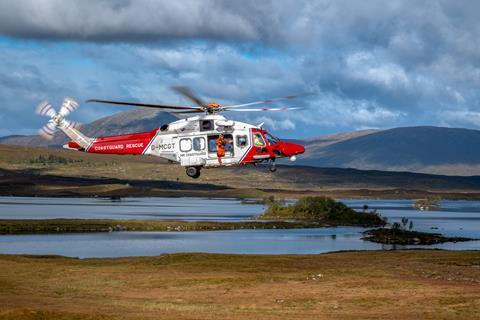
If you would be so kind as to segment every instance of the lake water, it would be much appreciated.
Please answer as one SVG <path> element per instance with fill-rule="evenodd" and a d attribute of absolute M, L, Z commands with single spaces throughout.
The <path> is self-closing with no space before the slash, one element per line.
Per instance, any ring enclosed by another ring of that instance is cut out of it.
<path fill-rule="evenodd" d="M 474 238 L 480 238 L 480 201 L 441 201 L 441 211 L 420 211 L 413 208 L 413 201 L 407 200 L 343 200 L 343 202 L 354 209 L 361 210 L 364 204 L 368 205 L 370 209 L 377 209 L 378 213 L 387 218 L 389 222 L 400 222 L 403 217 L 407 218 L 413 222 L 415 231 L 434 232 L 449 236 L 458 236 Z"/>
<path fill-rule="evenodd" d="M 120 201 L 106 198 L 51 198 L 29 197 L 0 197 L 0 219 L 44 219 L 67 218 L 94 219 L 138 219 L 151 220 L 155 219 L 166 220 L 191 220 L 236 221 L 258 215 L 263 212 L 264 205 L 254 204 L 243 205 L 240 200 L 234 199 L 196 198 L 124 198 Z"/>
<path fill-rule="evenodd" d="M 246 230 L 199 232 L 128 232 L 38 235 L 8 235 L 0 236 L 0 253 L 51 254 L 79 257 L 111 257 L 156 255 L 164 253 L 185 252 L 237 253 L 246 254 L 295 254 L 318 253 L 345 250 L 363 250 L 392 249 L 391 246 L 372 243 L 361 240 L 361 233 L 365 228 L 344 227 L 330 228 L 277 230 Z M 238 200 L 231 199 L 179 198 L 128 198 L 121 201 L 113 201 L 106 199 L 85 199 L 0 197 L 0 219 L 92 218 L 123 219 L 161 219 L 235 221 L 255 216 L 263 212 L 263 205 L 253 204 L 245 204 Z M 452 236 L 463 236 L 480 238 L 480 201 L 442 201 L 440 211 L 417 211 L 412 208 L 412 201 L 400 200 L 343 200 L 346 204 L 356 209 L 361 209 L 365 203 L 393 222 L 405 217 L 412 219 L 415 230 L 441 233 Z M 449 243 L 425 247 L 457 250 L 480 249 L 480 240 L 460 243 Z M 406 248 L 419 248 L 419 246 L 407 246 Z"/>

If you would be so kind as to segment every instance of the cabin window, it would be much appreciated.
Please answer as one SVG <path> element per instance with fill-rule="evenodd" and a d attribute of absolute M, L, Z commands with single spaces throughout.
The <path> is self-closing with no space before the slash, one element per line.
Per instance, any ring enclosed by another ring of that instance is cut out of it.
<path fill-rule="evenodd" d="M 239 135 L 241 136 L 237 136 L 236 140 L 238 148 L 243 148 L 247 147 L 248 143 L 248 139 L 246 135 Z"/>
<path fill-rule="evenodd" d="M 213 121 L 211 120 L 201 120 L 200 123 L 200 131 L 212 131 L 214 129 L 213 126 Z"/>
<path fill-rule="evenodd" d="M 183 152 L 188 152 L 192 150 L 192 143 L 191 139 L 187 138 L 183 138 L 185 139 L 180 139 L 180 151 Z"/>
<path fill-rule="evenodd" d="M 260 133 L 255 133 L 253 136 L 253 140 L 255 148 L 256 147 L 265 147 L 265 142 L 262 135 Z"/>
<path fill-rule="evenodd" d="M 212 136 L 208 136 L 208 151 L 213 153 L 217 151 L 216 142 L 217 138 L 218 140 L 219 135 L 210 135 Z M 227 142 L 225 145 L 225 151 L 228 152 L 232 152 L 233 154 L 233 136 L 230 134 L 224 134 L 224 137 Z"/>
<path fill-rule="evenodd" d="M 206 138 L 201 137 L 197 137 L 193 139 L 193 147 L 194 151 L 200 151 L 204 150 L 206 146 L 205 139 Z"/>

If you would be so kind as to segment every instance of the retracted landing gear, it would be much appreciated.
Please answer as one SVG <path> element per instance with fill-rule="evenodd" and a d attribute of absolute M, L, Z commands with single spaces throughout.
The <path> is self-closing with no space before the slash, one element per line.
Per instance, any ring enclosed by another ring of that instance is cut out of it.
<path fill-rule="evenodd" d="M 195 179 L 199 178 L 200 174 L 201 167 L 200 167 L 191 166 L 186 168 L 186 174 L 190 177 Z"/>
<path fill-rule="evenodd" d="M 269 161 L 270 166 L 269 167 L 270 172 L 275 172 L 277 169 L 275 160 L 274 159 Z"/>

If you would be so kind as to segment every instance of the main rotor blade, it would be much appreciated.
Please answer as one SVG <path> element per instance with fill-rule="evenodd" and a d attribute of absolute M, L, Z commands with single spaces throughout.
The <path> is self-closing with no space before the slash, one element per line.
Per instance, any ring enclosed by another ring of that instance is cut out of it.
<path fill-rule="evenodd" d="M 190 110 L 199 110 L 199 107 L 175 106 L 153 104 L 142 103 L 117 101 L 105 100 L 91 99 L 86 101 L 87 103 L 94 102 L 108 104 L 122 105 L 131 106 L 147 107 L 151 108 L 168 109 Z"/>
<path fill-rule="evenodd" d="M 228 108 L 236 108 L 254 105 L 267 103 L 271 103 L 285 100 L 289 100 L 305 96 L 311 95 L 311 93 L 305 93 L 307 94 L 293 95 L 284 97 L 268 99 L 261 100 L 255 101 L 248 103 L 234 105 L 226 106 L 224 107 Z"/>
<path fill-rule="evenodd" d="M 239 109 L 233 109 L 225 108 L 224 111 L 244 112 L 251 112 L 270 111 L 282 111 L 299 110 L 306 109 L 303 107 L 280 107 L 278 108 L 259 108 Z"/>
<path fill-rule="evenodd" d="M 169 113 L 175 114 L 179 114 L 194 113 L 205 113 L 205 111 L 203 110 L 193 110 L 189 111 L 174 111 Z"/>
<path fill-rule="evenodd" d="M 187 87 L 183 86 L 175 86 L 171 88 L 178 93 L 194 103 L 200 107 L 204 107 L 205 105 L 205 103 L 199 98 L 193 94 L 191 90 Z"/>

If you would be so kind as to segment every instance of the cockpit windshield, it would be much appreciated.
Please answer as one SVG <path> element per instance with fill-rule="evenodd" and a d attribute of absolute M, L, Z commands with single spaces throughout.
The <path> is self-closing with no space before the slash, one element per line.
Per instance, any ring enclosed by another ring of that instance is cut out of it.
<path fill-rule="evenodd" d="M 279 140 L 279 139 L 273 136 L 267 132 L 265 132 L 265 136 L 267 140 L 270 145 L 276 144 Z"/>

